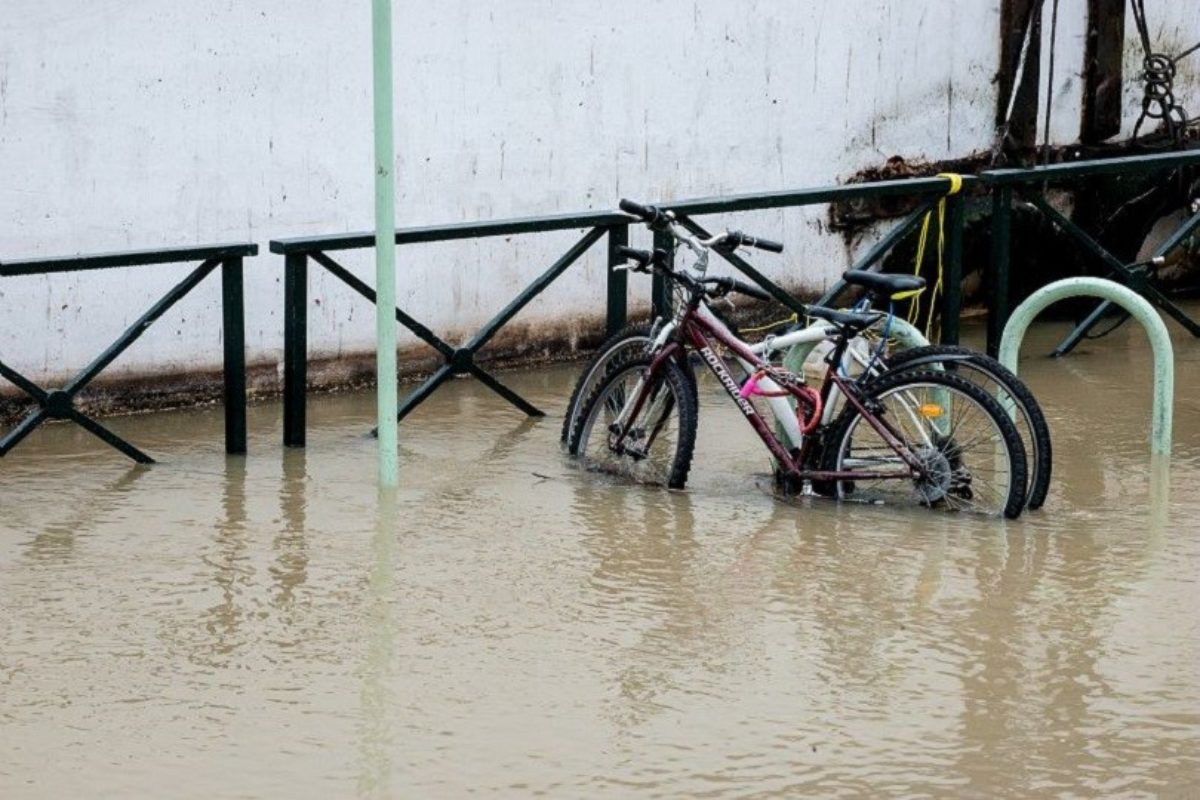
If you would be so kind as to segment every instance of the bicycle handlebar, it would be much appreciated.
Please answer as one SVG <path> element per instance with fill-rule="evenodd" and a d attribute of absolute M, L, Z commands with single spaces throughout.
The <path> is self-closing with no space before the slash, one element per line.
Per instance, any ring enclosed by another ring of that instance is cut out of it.
<path fill-rule="evenodd" d="M 622 198 L 619 203 L 620 210 L 635 216 L 639 217 L 649 225 L 653 227 L 669 222 L 670 218 L 665 211 L 653 206 L 644 206 L 630 199 Z"/>
<path fill-rule="evenodd" d="M 625 246 L 620 246 L 615 249 L 615 254 L 636 263 L 638 271 L 645 271 L 648 266 L 660 266 L 666 275 L 686 285 L 715 286 L 718 292 L 710 292 L 706 289 L 706 293 L 721 296 L 730 292 L 736 292 L 759 300 L 770 301 L 774 299 L 770 294 L 758 287 L 731 277 L 722 277 L 697 279 L 685 276 L 668 269 L 654 257 L 662 255 L 662 250 L 654 253 Z"/>
<path fill-rule="evenodd" d="M 716 285 L 726 293 L 732 291 L 760 300 L 767 301 L 774 300 L 773 296 L 760 288 L 731 277 L 703 279 L 702 283 L 710 283 Z"/>
<path fill-rule="evenodd" d="M 740 231 L 728 231 L 714 236 L 707 240 L 702 240 L 693 236 L 679 225 L 669 210 L 644 205 L 624 197 L 619 202 L 620 210 L 640 218 L 649 226 L 654 229 L 670 227 L 673 235 L 699 255 L 700 251 L 705 248 L 716 248 L 727 252 L 742 246 L 747 246 L 774 253 L 782 253 L 784 248 L 783 244 L 768 239 L 752 236 Z"/>
<path fill-rule="evenodd" d="M 647 251 L 637 249 L 622 245 L 615 248 L 615 254 L 623 258 L 637 262 L 638 266 L 644 268 L 649 264 L 652 258 L 652 254 Z"/>
<path fill-rule="evenodd" d="M 780 243 L 759 237 L 751 236 L 740 231 L 733 231 L 726 234 L 723 243 L 732 248 L 743 246 L 747 246 L 775 253 L 782 253 L 785 247 Z"/>

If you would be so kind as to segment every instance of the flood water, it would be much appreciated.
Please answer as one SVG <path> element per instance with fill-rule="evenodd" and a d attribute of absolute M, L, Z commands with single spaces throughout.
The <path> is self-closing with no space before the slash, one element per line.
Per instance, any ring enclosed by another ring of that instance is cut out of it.
<path fill-rule="evenodd" d="M 391 502 L 377 496 L 370 394 L 313 397 L 307 450 L 282 450 L 278 404 L 253 407 L 249 458 L 224 458 L 220 409 L 110 419 L 109 424 L 163 462 L 137 469 L 71 426 L 47 426 L 0 463 L 0 797 L 513 797 L 1195 796 L 1200 781 L 1200 343 L 1177 337 L 1175 446 L 1168 476 L 1151 474 L 1148 444 L 1151 364 L 1144 335 L 1132 324 L 1061 362 L 1040 358 L 1067 328 L 1046 324 L 1032 330 L 1021 371 L 1043 402 L 1055 438 L 1055 480 L 1045 509 L 1012 522 L 772 496 L 765 486 L 766 453 L 712 380 L 701 383 L 700 443 L 686 493 L 634 487 L 576 470 L 558 451 L 559 417 L 576 371 L 571 365 L 501 375 L 504 381 L 551 414 L 530 422 L 473 380 L 453 381 L 401 426 L 403 487 Z"/>

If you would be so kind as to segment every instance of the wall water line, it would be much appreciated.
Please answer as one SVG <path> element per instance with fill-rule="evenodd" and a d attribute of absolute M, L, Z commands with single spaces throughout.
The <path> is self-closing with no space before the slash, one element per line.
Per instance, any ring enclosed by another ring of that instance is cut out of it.
<path fill-rule="evenodd" d="M 1150 303 L 1132 290 L 1111 280 L 1091 277 L 1078 277 L 1056 281 L 1035 292 L 1015 310 L 1004 329 L 999 350 L 999 360 L 1016 374 L 1020 345 L 1033 319 L 1048 306 L 1063 299 L 1085 296 L 1101 298 L 1121 306 L 1142 324 L 1150 338 L 1154 360 L 1154 378 L 1151 435 L 1151 451 L 1153 456 L 1169 456 L 1171 447 L 1174 374 L 1173 350 L 1167 328 Z"/>

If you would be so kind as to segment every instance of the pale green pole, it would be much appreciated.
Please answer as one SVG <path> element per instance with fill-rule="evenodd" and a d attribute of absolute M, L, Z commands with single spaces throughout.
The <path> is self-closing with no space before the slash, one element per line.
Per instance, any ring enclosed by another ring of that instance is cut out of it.
<path fill-rule="evenodd" d="M 391 0 L 373 0 L 374 106 L 376 261 L 377 399 L 379 482 L 381 489 L 398 487 L 397 358 L 395 254 L 395 187 L 394 164 Z"/>

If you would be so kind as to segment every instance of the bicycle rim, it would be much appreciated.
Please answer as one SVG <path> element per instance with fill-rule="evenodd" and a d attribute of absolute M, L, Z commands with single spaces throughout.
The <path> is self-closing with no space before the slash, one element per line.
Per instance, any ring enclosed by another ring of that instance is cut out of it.
<path fill-rule="evenodd" d="M 1052 469 L 1052 449 L 1050 433 L 1044 414 L 1028 387 L 1015 375 L 998 362 L 986 356 L 955 345 L 930 345 L 895 353 L 886 366 L 894 371 L 940 369 L 967 380 L 980 387 L 1000 404 L 1012 420 L 1022 441 L 1027 458 L 1027 507 L 1034 510 L 1041 507 L 1047 495 Z M 945 360 L 932 360 L 937 355 L 946 356 Z"/>
<path fill-rule="evenodd" d="M 685 480 L 690 454 L 685 446 L 686 435 L 683 426 L 688 423 L 680 412 L 681 407 L 694 410 L 694 405 L 680 395 L 685 391 L 679 380 L 674 380 L 669 365 L 657 376 L 637 414 L 628 421 L 628 434 L 618 443 L 614 429 L 626 421 L 646 373 L 646 363 L 638 359 L 639 363 L 615 367 L 595 390 L 583 407 L 575 454 L 587 469 L 623 477 L 642 483 L 681 488 Z"/>
<path fill-rule="evenodd" d="M 994 375 L 969 362 L 951 362 L 946 365 L 951 373 L 967 380 L 980 388 L 999 403 L 1012 421 L 1020 437 L 1027 459 L 1027 499 L 1033 496 L 1035 480 L 1041 466 L 1039 462 L 1040 449 L 1034 431 L 1029 411 L 1023 403 L 1011 393 L 1009 387 Z"/>
<path fill-rule="evenodd" d="M 923 478 L 860 478 L 836 481 L 837 497 L 856 501 L 897 505 L 913 505 L 992 516 L 1018 514 L 1023 503 L 1025 474 L 1024 453 L 1012 424 L 1003 417 L 998 405 L 979 389 L 963 381 L 926 379 L 906 381 L 873 394 L 878 416 L 925 468 Z M 860 414 L 853 413 L 838 441 L 836 467 L 837 471 L 894 472 L 904 469 L 904 460 Z"/>
<path fill-rule="evenodd" d="M 612 366 L 632 356 L 646 352 L 652 341 L 648 335 L 649 327 L 639 328 L 624 331 L 621 338 L 608 341 L 597 353 L 595 357 L 587 362 L 573 390 L 563 421 L 561 439 L 567 446 L 568 452 L 574 455 L 576 450 L 576 444 L 571 435 L 576 426 L 576 420 L 589 396 L 594 392 Z"/>

